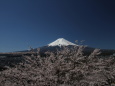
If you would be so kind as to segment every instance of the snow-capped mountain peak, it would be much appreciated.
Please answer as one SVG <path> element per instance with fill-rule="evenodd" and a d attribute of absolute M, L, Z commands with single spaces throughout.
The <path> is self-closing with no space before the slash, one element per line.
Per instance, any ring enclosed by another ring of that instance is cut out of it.
<path fill-rule="evenodd" d="M 55 41 L 47 45 L 50 46 L 64 46 L 73 45 L 77 45 L 73 43 L 68 41 L 67 40 L 63 38 L 60 38 Z"/>

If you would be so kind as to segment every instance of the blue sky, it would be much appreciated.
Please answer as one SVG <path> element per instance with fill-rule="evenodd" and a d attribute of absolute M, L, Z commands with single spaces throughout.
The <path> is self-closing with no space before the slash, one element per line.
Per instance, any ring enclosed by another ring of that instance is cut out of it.
<path fill-rule="evenodd" d="M 9 52 L 28 49 L 29 47 L 30 46 L 34 48 L 42 46 L 47 44 L 57 39 L 58 38 L 64 38 L 72 42 L 75 42 L 75 40 L 86 40 L 84 44 L 92 47 L 110 49 L 115 49 L 115 0 L 0 0 L 0 52 Z"/>

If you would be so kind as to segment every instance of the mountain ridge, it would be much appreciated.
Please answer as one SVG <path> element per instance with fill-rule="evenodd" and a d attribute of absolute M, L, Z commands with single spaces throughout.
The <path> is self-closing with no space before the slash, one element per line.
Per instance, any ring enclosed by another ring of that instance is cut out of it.
<path fill-rule="evenodd" d="M 63 38 L 58 38 L 58 39 L 44 46 L 43 46 L 36 48 L 33 49 L 33 48 L 29 50 L 21 51 L 18 52 L 38 52 L 38 49 L 40 53 L 44 53 L 48 51 L 53 52 L 58 52 L 56 51 L 64 50 L 65 47 L 71 50 L 76 49 L 74 50 L 78 50 L 80 46 L 84 46 L 83 52 L 87 55 L 90 55 L 95 49 L 99 49 L 102 53 L 104 55 L 111 55 L 115 53 L 115 50 L 107 49 L 103 49 L 95 48 L 87 46 L 74 44 L 75 43 L 70 42 Z"/>

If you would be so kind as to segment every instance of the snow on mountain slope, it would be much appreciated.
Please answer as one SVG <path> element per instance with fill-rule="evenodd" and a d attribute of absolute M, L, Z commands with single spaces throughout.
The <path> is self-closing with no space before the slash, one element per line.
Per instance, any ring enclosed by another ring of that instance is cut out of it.
<path fill-rule="evenodd" d="M 50 46 L 64 46 L 73 45 L 77 45 L 73 43 L 68 41 L 63 38 L 60 38 L 55 41 L 47 45 Z"/>

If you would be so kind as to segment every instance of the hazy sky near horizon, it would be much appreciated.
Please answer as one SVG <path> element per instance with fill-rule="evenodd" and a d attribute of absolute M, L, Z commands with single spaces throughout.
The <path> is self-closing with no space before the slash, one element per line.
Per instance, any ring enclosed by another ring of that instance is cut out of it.
<path fill-rule="evenodd" d="M 110 49 L 115 49 L 115 0 L 0 0 L 0 52 L 9 52 L 23 50 L 30 48 L 28 47 L 30 46 L 34 48 L 46 45 L 51 42 L 56 40 L 58 38 L 64 38 L 74 43 L 76 39 L 77 40 L 86 40 L 84 44 L 92 47 Z"/>

